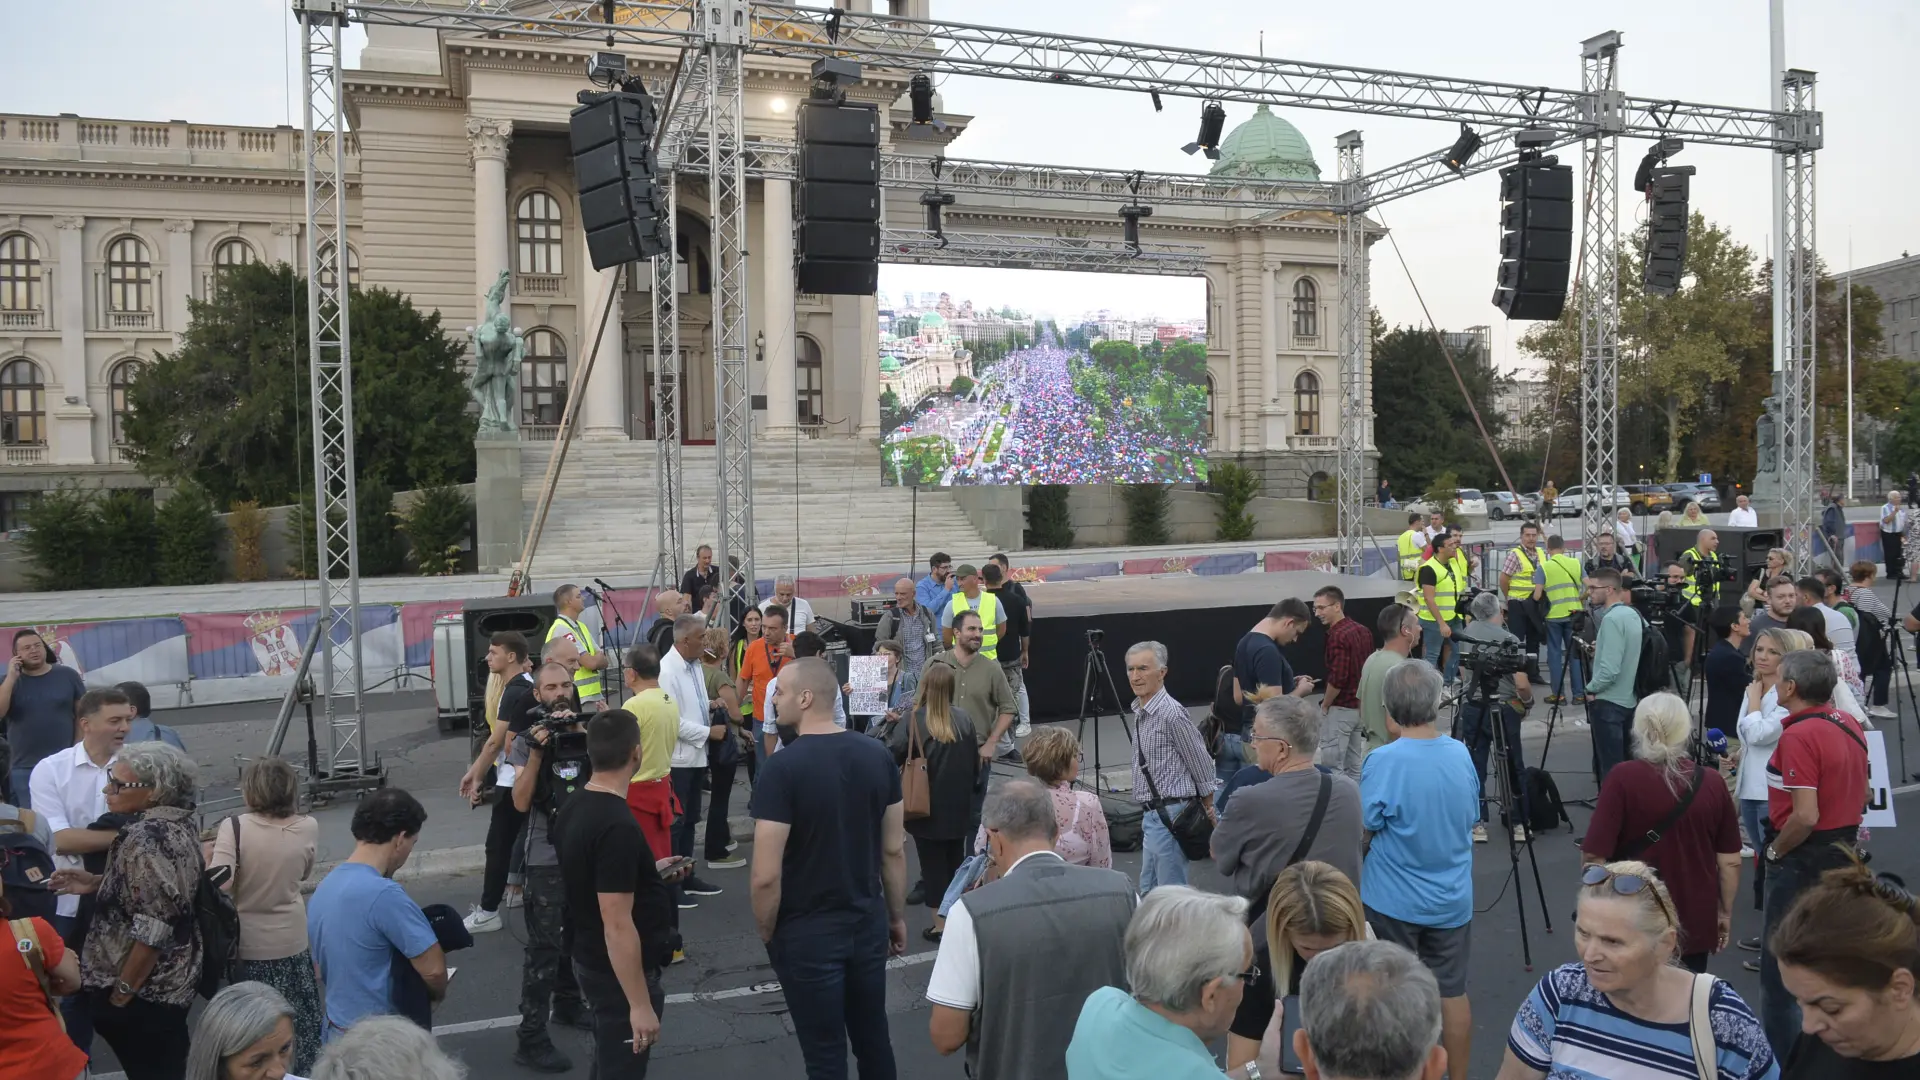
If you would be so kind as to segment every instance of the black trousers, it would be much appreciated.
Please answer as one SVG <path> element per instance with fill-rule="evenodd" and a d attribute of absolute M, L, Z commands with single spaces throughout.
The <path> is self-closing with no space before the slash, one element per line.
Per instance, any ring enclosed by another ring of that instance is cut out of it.
<path fill-rule="evenodd" d="M 576 974 L 592 1013 L 593 1029 L 593 1052 L 589 1080 L 645 1080 L 653 1047 L 634 1047 L 629 1002 L 614 972 L 579 966 Z M 664 1022 L 665 995 L 660 983 L 660 971 L 656 968 L 645 972 L 647 990 L 655 1016 Z"/>
<path fill-rule="evenodd" d="M 925 886 L 925 905 L 931 909 L 938 909 L 959 867 L 966 857 L 965 852 L 972 838 L 932 839 L 915 836 L 913 840 L 921 869 L 921 879 Z"/>
<path fill-rule="evenodd" d="M 188 1007 L 157 1004 L 135 996 L 124 1006 L 111 1005 L 109 990 L 97 989 L 88 992 L 94 1032 L 112 1048 L 129 1080 L 184 1080 L 189 1046 Z"/>
<path fill-rule="evenodd" d="M 732 840 L 728 818 L 730 798 L 739 762 L 737 757 L 732 763 L 709 765 L 710 782 L 709 803 L 707 810 L 707 827 L 704 844 L 704 858 L 710 863 L 728 858 L 727 846 Z"/>
<path fill-rule="evenodd" d="M 673 855 L 693 857 L 693 840 L 696 827 L 702 819 L 702 793 L 700 781 L 707 768 L 701 767 L 671 767 L 670 774 L 672 788 L 681 805 L 681 814 L 675 821 L 670 834 Z"/>
<path fill-rule="evenodd" d="M 1887 570 L 1887 578 L 1898 581 L 1903 577 L 1905 568 L 1904 547 L 1903 548 L 1904 533 L 1891 533 L 1883 531 L 1882 536 L 1883 559 Z"/>
<path fill-rule="evenodd" d="M 550 1008 L 578 1009 L 583 1000 L 567 949 L 565 891 L 559 866 L 532 865 L 525 868 L 524 909 L 527 933 L 520 1006 L 521 1021 L 517 1032 L 521 1045 L 529 1047 L 551 1042 L 548 1027 Z"/>
<path fill-rule="evenodd" d="M 496 795 L 485 843 L 485 861 L 483 875 L 483 889 L 480 903 L 483 910 L 497 912 L 504 896 L 515 844 L 525 823 L 526 814 L 514 808 L 510 792 L 501 789 Z"/>

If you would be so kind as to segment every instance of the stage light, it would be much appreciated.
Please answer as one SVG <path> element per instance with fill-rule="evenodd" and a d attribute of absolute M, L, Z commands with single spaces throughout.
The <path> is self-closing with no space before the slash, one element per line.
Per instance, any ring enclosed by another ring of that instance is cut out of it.
<path fill-rule="evenodd" d="M 811 68 L 810 100 L 831 102 L 837 105 L 845 102 L 846 88 L 841 84 L 857 82 L 860 78 L 862 69 L 858 63 L 834 57 L 824 57 L 814 62 Z"/>
<path fill-rule="evenodd" d="M 1483 143 L 1481 137 L 1466 125 L 1462 123 L 1460 135 L 1442 161 L 1452 171 L 1459 173 Z"/>
<path fill-rule="evenodd" d="M 603 89 L 612 89 L 615 83 L 626 78 L 627 66 L 625 57 L 617 52 L 601 51 L 594 53 L 587 63 L 587 74 L 589 81 Z"/>
<path fill-rule="evenodd" d="M 931 75 L 919 73 L 912 76 L 909 89 L 912 111 L 912 124 L 930 126 L 939 131 L 945 131 L 947 126 L 935 116 L 934 87 Z"/>
<path fill-rule="evenodd" d="M 1139 228 L 1139 219 L 1153 215 L 1152 207 L 1141 205 L 1124 205 L 1119 209 L 1123 220 L 1123 240 L 1138 255 L 1141 250 Z"/>
<path fill-rule="evenodd" d="M 1199 133 L 1195 141 L 1185 145 L 1182 150 L 1190 156 L 1197 151 L 1204 151 L 1206 157 L 1217 160 L 1220 156 L 1219 146 L 1226 118 L 1224 107 L 1217 102 L 1209 101 L 1203 107 Z"/>
<path fill-rule="evenodd" d="M 1149 92 L 1151 101 L 1156 112 L 1162 112 L 1164 107 L 1162 100 L 1157 90 L 1153 90 Z"/>
<path fill-rule="evenodd" d="M 770 97 L 769 104 L 770 110 L 776 114 L 782 114 L 786 112 L 788 105 L 786 99 L 782 96 L 776 96 Z"/>
<path fill-rule="evenodd" d="M 1633 185 L 1634 190 L 1643 194 L 1648 194 L 1652 179 L 1653 170 L 1664 163 L 1669 158 L 1684 149 L 1684 142 L 1678 139 L 1666 138 L 1657 141 L 1650 146 L 1637 168 Z"/>
<path fill-rule="evenodd" d="M 954 205 L 956 198 L 952 193 L 938 192 L 924 192 L 918 200 L 925 209 L 926 230 L 941 238 L 943 247 L 946 242 L 942 226 L 942 207 Z"/>

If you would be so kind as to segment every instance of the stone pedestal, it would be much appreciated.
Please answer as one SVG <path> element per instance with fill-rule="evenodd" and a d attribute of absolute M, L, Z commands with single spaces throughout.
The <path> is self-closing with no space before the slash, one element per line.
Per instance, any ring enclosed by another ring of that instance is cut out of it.
<path fill-rule="evenodd" d="M 524 536 L 521 444 L 517 433 L 505 433 L 476 438 L 475 531 L 475 551 L 479 572 L 486 573 L 510 571 L 520 554 Z"/>

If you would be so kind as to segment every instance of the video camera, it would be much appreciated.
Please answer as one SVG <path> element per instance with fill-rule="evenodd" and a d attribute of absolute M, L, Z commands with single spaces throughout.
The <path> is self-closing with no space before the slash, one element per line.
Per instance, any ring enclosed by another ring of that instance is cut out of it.
<path fill-rule="evenodd" d="M 1085 630 L 1085 634 L 1087 642 L 1090 647 L 1097 647 L 1103 642 L 1104 636 L 1104 630 L 1100 628 L 1090 628 Z"/>
<path fill-rule="evenodd" d="M 569 703 L 562 702 L 554 704 L 537 703 L 529 709 L 527 714 L 530 719 L 529 731 L 535 728 L 543 728 L 550 734 L 542 752 L 551 760 L 586 756 L 585 717 L 575 713 Z"/>
<path fill-rule="evenodd" d="M 1670 616 L 1684 617 L 1693 604 L 1683 593 L 1684 585 L 1677 585 L 1662 579 L 1654 579 L 1635 585 L 1631 590 L 1632 604 L 1650 623 L 1659 624 Z"/>
<path fill-rule="evenodd" d="M 1490 679 L 1535 670 L 1538 663 L 1537 653 L 1527 652 L 1519 641 L 1478 642 L 1456 636 L 1455 641 L 1460 647 L 1460 663 L 1479 675 Z"/>
<path fill-rule="evenodd" d="M 1693 578 L 1696 584 L 1702 587 L 1734 582 L 1739 578 L 1739 568 L 1716 553 L 1695 560 L 1693 567 Z"/>

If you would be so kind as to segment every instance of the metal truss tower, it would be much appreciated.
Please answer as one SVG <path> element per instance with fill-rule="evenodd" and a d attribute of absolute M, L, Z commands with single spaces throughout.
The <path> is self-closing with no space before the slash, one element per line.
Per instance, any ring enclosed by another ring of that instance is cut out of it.
<path fill-rule="evenodd" d="M 1819 519 L 1815 500 L 1818 481 L 1815 406 L 1818 265 L 1815 226 L 1815 151 L 1821 144 L 1820 114 L 1815 110 L 1815 74 L 1804 70 L 1788 70 L 1782 74 L 1785 108 L 1781 122 L 1794 148 L 1779 154 L 1785 171 L 1785 199 L 1780 242 L 1776 246 L 1773 286 L 1781 317 L 1776 329 L 1783 336 L 1776 348 L 1781 360 L 1780 470 L 1782 523 L 1787 529 L 1796 567 L 1811 565 L 1813 528 Z"/>
<path fill-rule="evenodd" d="M 1624 96 L 1617 86 L 1619 32 L 1608 32 L 1582 42 L 1583 97 L 1580 104 L 1586 172 L 1578 293 L 1581 351 L 1581 484 L 1589 502 L 1582 512 L 1584 537 L 1589 544 L 1602 530 L 1612 528 L 1613 508 L 1602 494 L 1618 482 L 1619 274 L 1618 231 L 1618 138 L 1624 124 Z"/>
<path fill-rule="evenodd" d="M 314 695 L 324 714 L 326 777 L 310 777 L 310 782 L 328 787 L 353 788 L 375 780 L 379 768 L 366 749 L 358 561 L 353 402 L 346 253 L 346 135 L 343 110 L 342 45 L 347 22 L 343 0 L 294 0 L 293 10 L 301 24 L 306 93 L 302 138 L 306 203 L 305 251 L 308 279 L 309 361 L 316 557 L 317 617 L 311 632 L 319 641 L 319 673 Z"/>
<path fill-rule="evenodd" d="M 1339 221 L 1340 347 L 1339 385 L 1340 401 L 1336 488 L 1337 564 L 1344 573 L 1363 574 L 1365 458 L 1371 419 L 1367 396 L 1368 306 L 1369 268 L 1364 208 L 1367 203 L 1362 134 L 1355 129 L 1336 137 L 1340 199 L 1345 207 Z"/>
<path fill-rule="evenodd" d="M 684 517 L 681 437 L 679 310 L 676 267 L 677 239 L 677 182 L 672 170 L 665 170 L 659 181 L 665 198 L 666 252 L 650 260 L 653 349 L 653 394 L 656 479 L 656 519 L 657 559 L 666 578 L 662 588 L 677 588 L 680 581 Z"/>
<path fill-rule="evenodd" d="M 719 528 L 716 552 L 721 573 L 719 618 L 723 624 L 730 618 L 735 589 L 744 589 L 749 603 L 755 599 L 752 492 L 752 414 L 748 383 L 746 208 L 743 97 L 744 58 L 750 39 L 748 0 L 701 0 L 697 14 L 705 55 L 705 131 L 714 258 L 713 337 L 716 353 L 715 414 Z M 737 558 L 740 585 L 736 586 L 733 565 Z"/>

